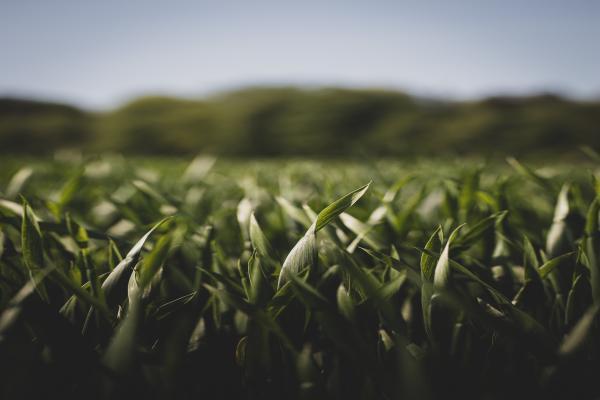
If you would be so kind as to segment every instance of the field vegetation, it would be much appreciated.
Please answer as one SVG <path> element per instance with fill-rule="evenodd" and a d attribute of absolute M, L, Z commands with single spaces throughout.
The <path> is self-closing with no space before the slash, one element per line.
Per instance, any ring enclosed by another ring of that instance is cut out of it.
<path fill-rule="evenodd" d="M 600 357 L 598 315 L 600 308 L 600 187 L 597 163 L 532 167 L 513 159 L 500 163 L 438 161 L 396 162 L 245 161 L 199 157 L 190 162 L 105 156 L 76 161 L 2 160 L 0 182 L 0 398 L 222 398 L 275 399 L 598 398 Z"/>

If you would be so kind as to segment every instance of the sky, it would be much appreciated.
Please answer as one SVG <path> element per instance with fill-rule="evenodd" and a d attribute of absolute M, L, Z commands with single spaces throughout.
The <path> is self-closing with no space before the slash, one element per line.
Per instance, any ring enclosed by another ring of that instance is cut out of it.
<path fill-rule="evenodd" d="M 149 94 L 200 96 L 247 85 L 275 85 L 377 87 L 405 90 L 419 95 L 458 98 L 477 98 L 494 94 L 526 94 L 543 91 L 553 91 L 577 98 L 600 98 L 600 2 L 595 0 L 533 1 L 492 0 L 420 1 L 255 1 L 130 1 L 1 0 L 0 5 L 0 96 L 22 96 L 64 101 L 90 108 L 111 108 L 138 95 Z"/>

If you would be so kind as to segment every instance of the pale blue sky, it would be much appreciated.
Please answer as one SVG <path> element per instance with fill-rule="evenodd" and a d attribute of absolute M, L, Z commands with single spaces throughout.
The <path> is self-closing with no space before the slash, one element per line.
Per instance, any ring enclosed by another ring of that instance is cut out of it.
<path fill-rule="evenodd" d="M 112 107 L 138 94 L 155 93 L 194 96 L 248 84 L 295 84 L 393 87 L 421 94 L 473 98 L 495 93 L 526 93 L 543 90 L 559 91 L 575 97 L 600 97 L 600 2 L 591 0 L 553 1 L 327 1 L 132 1 L 0 0 L 0 95 L 27 95 L 76 103 L 89 107 Z"/>

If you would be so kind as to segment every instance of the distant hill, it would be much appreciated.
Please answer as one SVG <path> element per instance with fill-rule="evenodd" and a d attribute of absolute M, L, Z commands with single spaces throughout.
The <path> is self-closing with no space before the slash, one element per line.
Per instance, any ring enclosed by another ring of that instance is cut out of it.
<path fill-rule="evenodd" d="M 92 128 L 91 115 L 71 106 L 53 103 L 19 99 L 0 98 L 0 153 L 46 154 L 63 147 L 81 147 L 90 143 L 93 139 L 90 134 Z"/>
<path fill-rule="evenodd" d="M 583 144 L 600 149 L 600 101 L 575 101 L 548 94 L 526 97 L 493 97 L 477 101 L 461 102 L 418 98 L 396 91 L 328 88 L 309 90 L 284 87 L 280 88 L 248 88 L 197 100 L 166 97 L 142 97 L 110 112 L 88 112 L 66 105 L 17 99 L 0 99 L 0 153 L 47 154 L 62 148 L 79 148 L 91 152 L 110 150 L 133 154 L 161 154 L 165 155 L 207 153 L 235 156 L 271 157 L 276 156 L 385 156 L 471 154 L 493 156 L 563 155 L 574 151 Z"/>

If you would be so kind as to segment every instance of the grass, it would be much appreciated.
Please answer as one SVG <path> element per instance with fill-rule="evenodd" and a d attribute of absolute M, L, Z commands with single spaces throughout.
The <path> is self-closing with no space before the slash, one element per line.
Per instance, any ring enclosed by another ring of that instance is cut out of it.
<path fill-rule="evenodd" d="M 510 158 L 507 163 L 443 161 L 397 162 L 238 161 L 197 158 L 190 164 L 168 159 L 127 159 L 116 155 L 75 162 L 3 159 L 0 184 L 0 398 L 185 398 L 393 399 L 398 398 L 598 398 L 600 389 L 595 376 L 600 366 L 598 317 L 600 297 L 598 168 L 595 164 L 530 166 Z"/>

